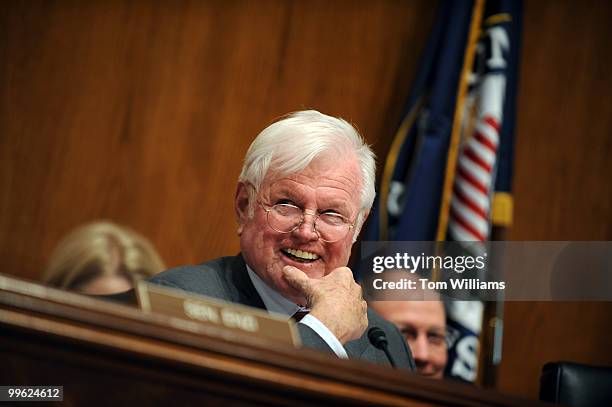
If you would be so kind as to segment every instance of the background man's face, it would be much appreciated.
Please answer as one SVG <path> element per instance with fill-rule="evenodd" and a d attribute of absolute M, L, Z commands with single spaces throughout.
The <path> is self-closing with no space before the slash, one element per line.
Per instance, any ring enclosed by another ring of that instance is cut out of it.
<path fill-rule="evenodd" d="M 286 264 L 299 268 L 311 278 L 321 278 L 336 268 L 347 265 L 350 255 L 354 229 L 349 230 L 345 237 L 333 243 L 327 243 L 320 239 L 313 228 L 313 217 L 308 215 L 304 223 L 297 229 L 290 233 L 280 233 L 270 228 L 266 220 L 266 213 L 259 204 L 255 203 L 254 215 L 252 219 L 247 218 L 244 202 L 247 186 L 239 186 L 236 198 L 236 206 L 240 222 L 241 250 L 247 264 L 272 288 L 278 291 L 293 302 L 304 305 L 306 300 L 285 281 L 282 275 L 282 269 Z M 259 198 L 267 207 L 280 203 L 289 203 L 312 212 L 321 213 L 327 211 L 334 211 L 346 217 L 351 223 L 355 221 L 360 207 L 360 172 L 354 159 L 317 160 L 299 173 L 279 178 L 269 173 L 260 189 Z"/>
<path fill-rule="evenodd" d="M 446 328 L 444 307 L 442 301 L 374 301 L 369 305 L 386 319 L 395 324 L 405 336 L 414 357 L 418 374 L 435 378 L 442 378 L 447 361 L 447 347 L 445 339 Z"/>

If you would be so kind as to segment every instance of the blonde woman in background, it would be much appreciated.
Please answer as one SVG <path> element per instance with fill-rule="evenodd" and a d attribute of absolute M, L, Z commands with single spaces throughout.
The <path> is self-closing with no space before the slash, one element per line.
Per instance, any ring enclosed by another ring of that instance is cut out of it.
<path fill-rule="evenodd" d="M 84 225 L 74 230 L 59 242 L 51 257 L 42 280 L 47 284 L 68 290 L 89 294 L 105 295 L 123 292 L 132 288 L 136 280 L 149 277 L 164 270 L 165 266 L 162 260 L 149 240 L 128 228 L 104 221 Z"/>

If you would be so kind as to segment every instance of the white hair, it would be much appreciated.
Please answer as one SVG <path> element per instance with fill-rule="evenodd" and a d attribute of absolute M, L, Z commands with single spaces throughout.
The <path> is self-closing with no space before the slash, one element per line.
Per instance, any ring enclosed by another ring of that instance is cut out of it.
<path fill-rule="evenodd" d="M 304 169 L 314 160 L 332 152 L 339 157 L 355 157 L 361 173 L 360 186 L 360 212 L 356 222 L 356 238 L 362 225 L 364 215 L 372 206 L 375 196 L 375 155 L 353 126 L 343 119 L 329 116 L 314 110 L 306 110 L 292 113 L 275 122 L 260 132 L 247 151 L 239 181 L 251 183 L 256 191 L 249 192 L 254 194 L 260 187 L 269 171 L 272 170 L 280 176 L 296 173 Z M 249 215 L 252 216 L 254 196 L 249 197 Z"/>

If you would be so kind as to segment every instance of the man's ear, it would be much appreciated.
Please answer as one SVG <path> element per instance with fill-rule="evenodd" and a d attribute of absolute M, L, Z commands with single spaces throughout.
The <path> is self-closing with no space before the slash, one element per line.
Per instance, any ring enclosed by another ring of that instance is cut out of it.
<path fill-rule="evenodd" d="M 238 230 L 238 235 L 242 235 L 243 228 L 249 218 L 249 190 L 248 192 L 249 185 L 243 182 L 238 182 L 237 188 L 236 190 L 234 203 L 237 220 L 239 225 Z"/>

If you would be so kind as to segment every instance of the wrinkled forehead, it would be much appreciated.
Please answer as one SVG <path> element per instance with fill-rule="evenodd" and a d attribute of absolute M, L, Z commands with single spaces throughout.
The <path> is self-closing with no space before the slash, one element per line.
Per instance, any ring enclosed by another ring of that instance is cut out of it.
<path fill-rule="evenodd" d="M 271 169 L 266 176 L 260 191 L 265 194 L 292 194 L 298 196 L 313 193 L 320 199 L 340 201 L 344 200 L 348 205 L 359 207 L 362 187 L 362 181 L 356 158 L 342 158 L 334 160 L 330 157 L 312 161 L 305 169 L 291 173 L 285 173 Z"/>

